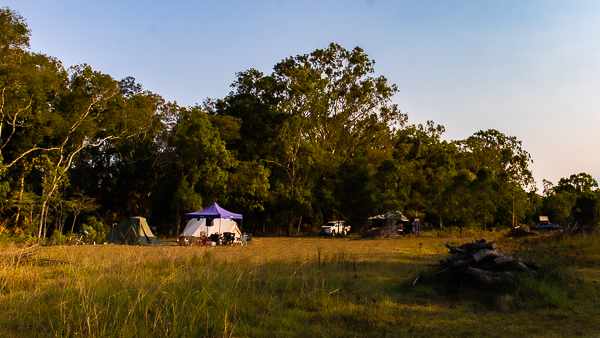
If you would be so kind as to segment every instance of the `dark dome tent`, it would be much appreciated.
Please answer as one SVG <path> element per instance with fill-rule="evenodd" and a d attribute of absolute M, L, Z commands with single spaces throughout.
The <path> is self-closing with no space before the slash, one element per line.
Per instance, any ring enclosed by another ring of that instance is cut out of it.
<path fill-rule="evenodd" d="M 108 237 L 109 242 L 120 244 L 151 244 L 159 242 L 156 237 L 152 232 L 145 218 L 143 217 L 129 217 L 118 224 L 114 225 Z"/>

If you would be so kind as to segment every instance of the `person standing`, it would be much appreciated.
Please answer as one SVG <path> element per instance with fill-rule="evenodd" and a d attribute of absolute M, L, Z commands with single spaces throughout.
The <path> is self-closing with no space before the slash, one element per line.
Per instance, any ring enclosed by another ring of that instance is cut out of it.
<path fill-rule="evenodd" d="M 420 220 L 417 218 L 415 218 L 412 223 L 412 229 L 413 233 L 417 235 L 417 237 L 420 233 Z"/>

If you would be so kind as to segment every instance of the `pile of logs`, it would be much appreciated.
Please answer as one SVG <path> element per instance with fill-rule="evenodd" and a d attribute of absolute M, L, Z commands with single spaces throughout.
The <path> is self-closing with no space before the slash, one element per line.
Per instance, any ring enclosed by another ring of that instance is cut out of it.
<path fill-rule="evenodd" d="M 522 261 L 509 255 L 505 255 L 498 251 L 494 243 L 482 239 L 480 240 L 458 246 L 446 245 L 451 255 L 440 262 L 440 270 L 436 275 L 443 275 L 457 281 L 471 283 L 483 287 L 494 287 L 510 285 L 514 284 L 518 273 L 524 273 L 535 274 L 536 266 Z"/>

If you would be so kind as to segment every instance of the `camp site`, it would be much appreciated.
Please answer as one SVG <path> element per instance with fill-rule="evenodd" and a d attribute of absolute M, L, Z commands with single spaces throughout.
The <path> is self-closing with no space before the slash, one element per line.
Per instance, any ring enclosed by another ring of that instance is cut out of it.
<path fill-rule="evenodd" d="M 183 231 L 178 239 L 178 243 L 182 245 L 200 244 L 205 245 L 209 245 L 246 244 L 247 239 L 247 235 L 242 234 L 239 226 L 235 220 L 239 221 L 243 220 L 243 215 L 231 212 L 222 208 L 216 202 L 204 209 L 196 212 L 187 213 L 186 217 L 188 221 Z"/>
<path fill-rule="evenodd" d="M 0 338 L 57 337 L 310 337 L 600 337 L 600 132 L 600 94 L 599 1 L 478 1 L 474 0 L 392 1 L 387 0 L 331 1 L 40 1 L 4 0 L 0 5 Z"/>

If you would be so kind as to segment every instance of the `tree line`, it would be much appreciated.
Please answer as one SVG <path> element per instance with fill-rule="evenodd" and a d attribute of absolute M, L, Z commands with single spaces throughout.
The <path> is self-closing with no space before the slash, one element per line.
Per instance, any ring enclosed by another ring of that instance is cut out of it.
<path fill-rule="evenodd" d="M 531 169 L 531 157 L 518 139 L 495 130 L 480 130 L 464 140 L 446 140 L 444 127 L 431 121 L 423 124 L 413 124 L 392 100 L 399 88 L 375 72 L 375 62 L 360 48 L 347 49 L 335 43 L 309 53 L 288 57 L 275 64 L 270 74 L 252 68 L 238 73 L 227 96 L 205 100 L 201 105 L 181 106 L 147 90 L 131 76 L 119 81 L 86 64 L 66 68 L 58 59 L 29 50 L 30 33 L 24 18 L 8 8 L 0 9 L 0 231 L 44 238 L 53 233 L 77 232 L 86 227 L 101 227 L 132 215 L 146 216 L 160 234 L 177 234 L 185 214 L 215 201 L 232 210 L 244 213 L 246 231 L 291 233 L 306 231 L 331 219 L 342 219 L 360 228 L 369 216 L 398 209 L 411 217 L 418 217 L 435 227 L 462 226 L 495 227 L 533 221 L 542 212 L 564 223 L 596 224 L 598 220 L 598 183 L 589 175 L 581 173 L 561 180 L 555 187 L 548 182 L 542 196 L 536 192 Z"/>

